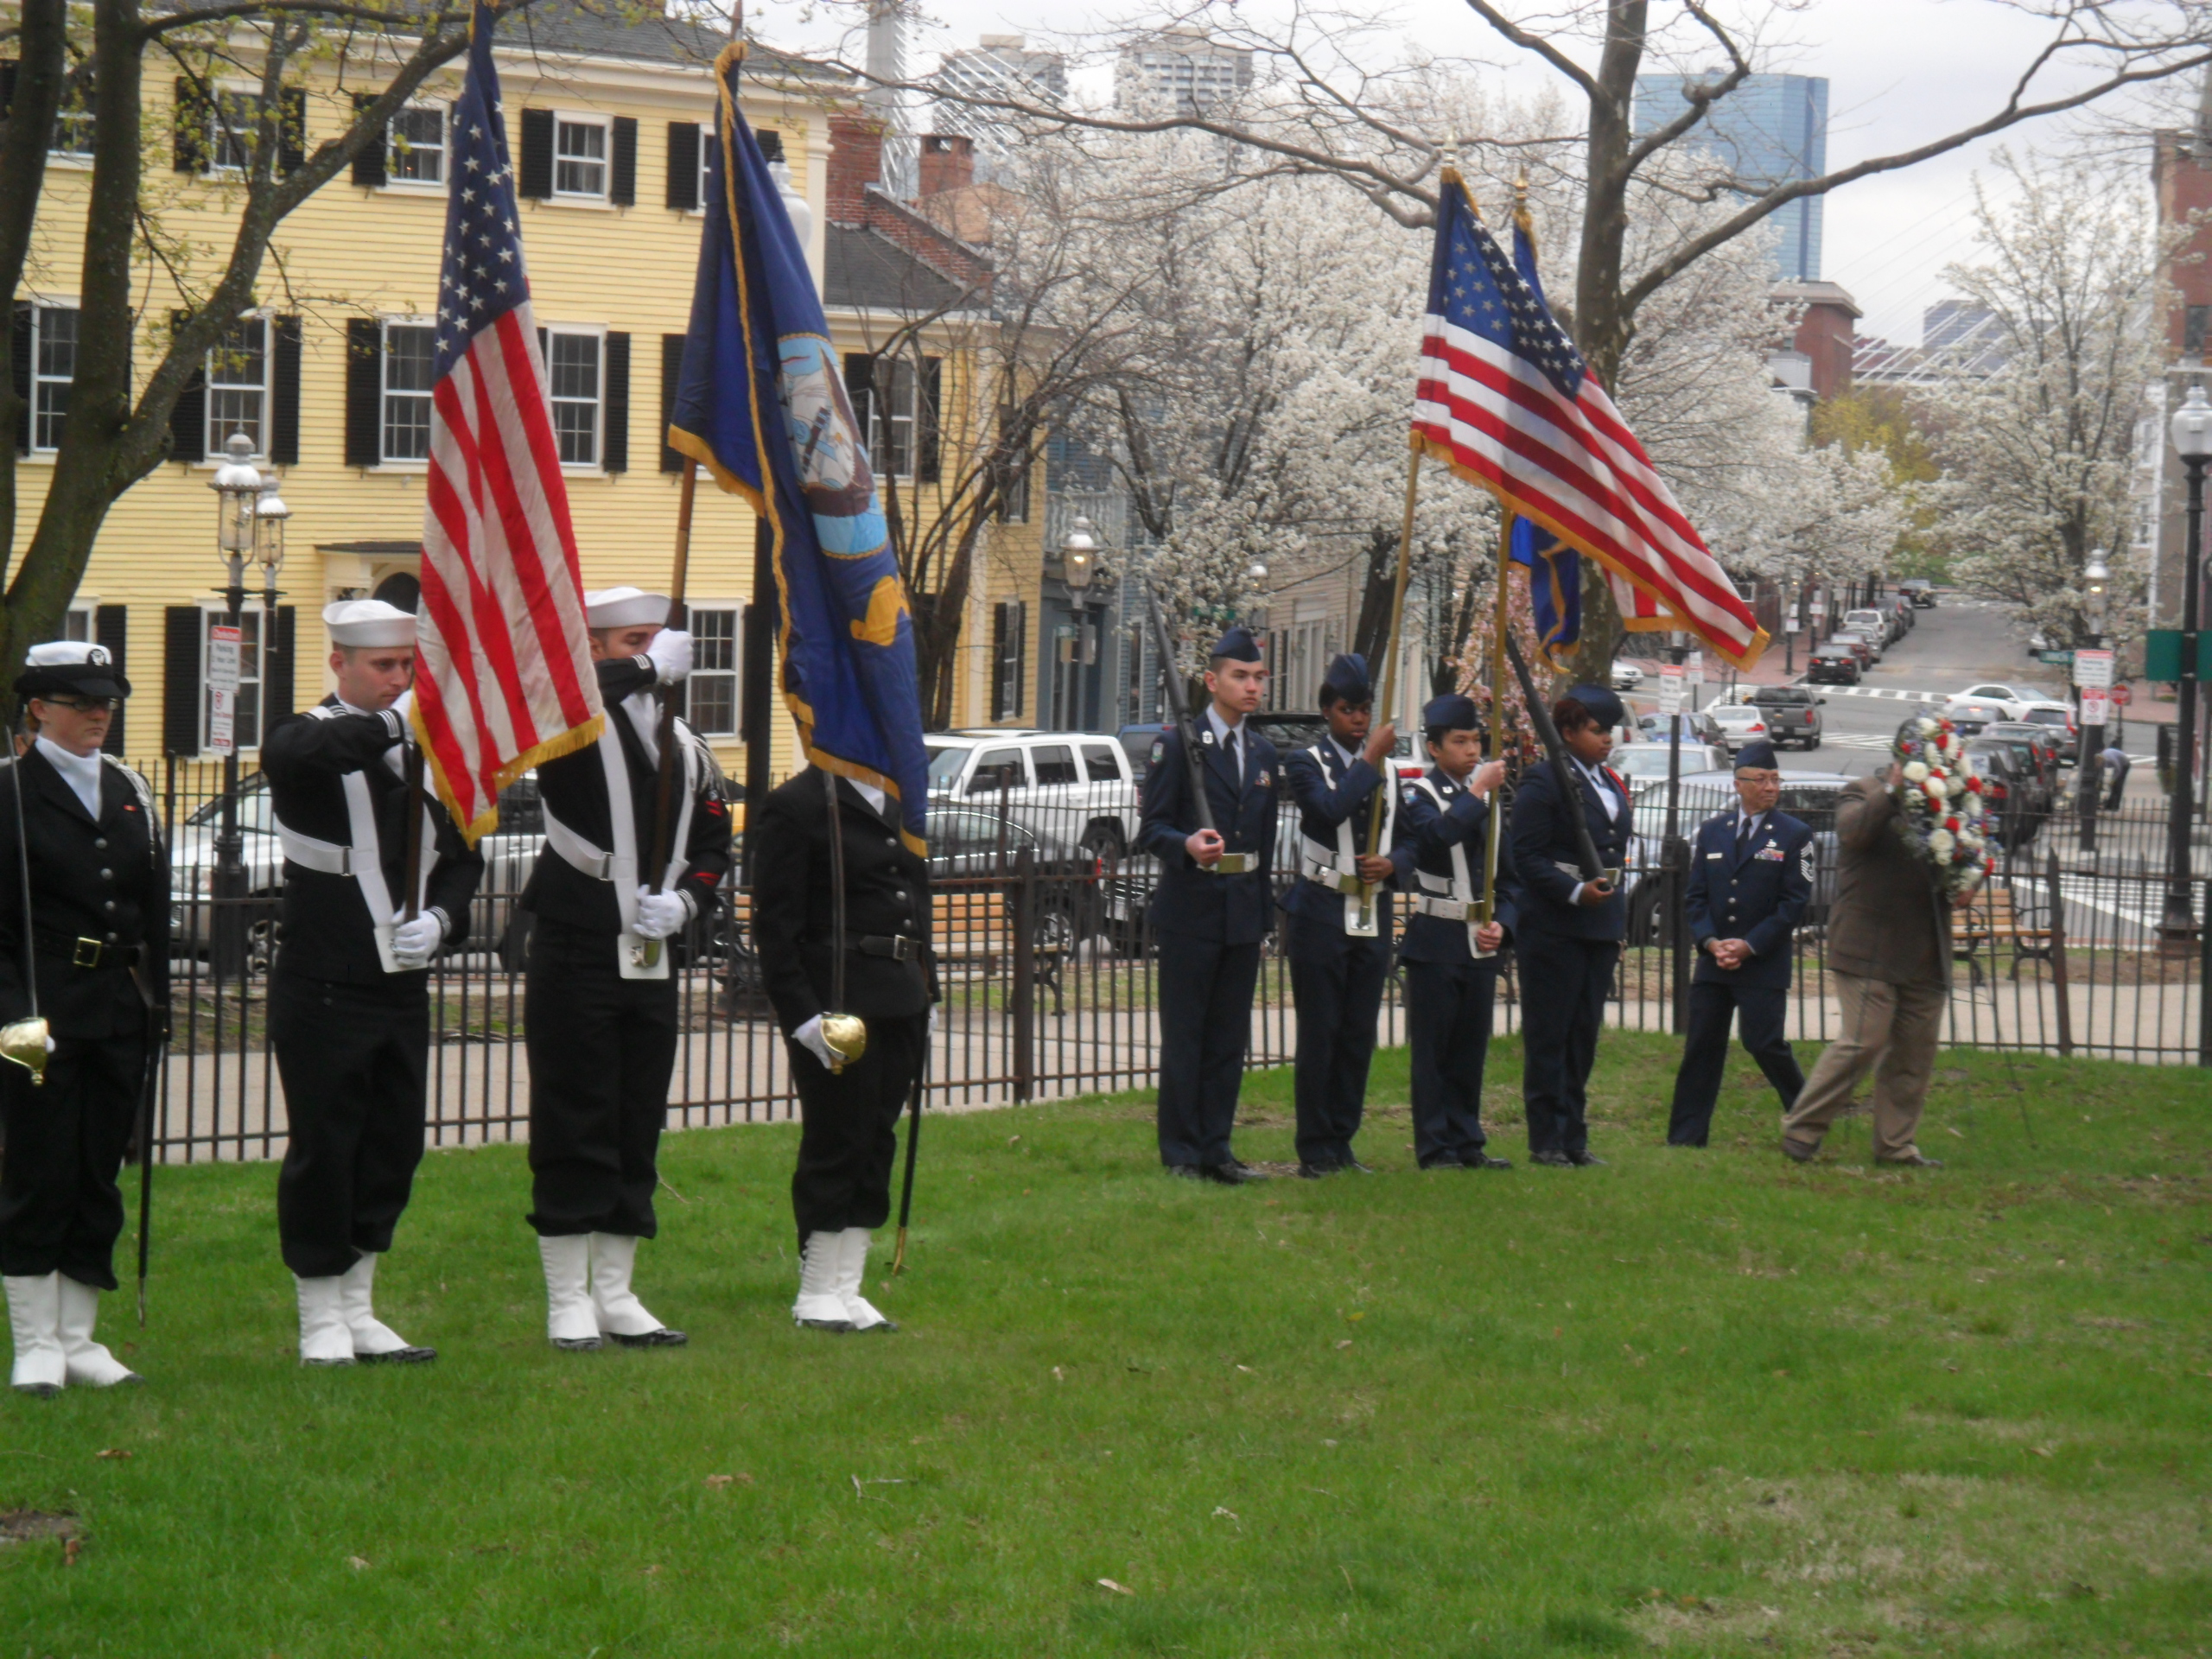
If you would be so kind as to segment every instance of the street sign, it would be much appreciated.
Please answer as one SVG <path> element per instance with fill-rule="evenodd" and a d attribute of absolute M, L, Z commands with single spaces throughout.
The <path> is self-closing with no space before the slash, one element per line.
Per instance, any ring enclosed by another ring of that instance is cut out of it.
<path fill-rule="evenodd" d="M 210 626 L 207 672 L 210 714 L 208 749 L 219 755 L 233 753 L 235 718 L 240 674 L 242 629 L 236 626 L 216 624 Z"/>
<path fill-rule="evenodd" d="M 2129 685 L 2123 683 L 2112 688 L 2110 694 L 2112 702 L 2117 706 L 2125 707 L 2132 702 L 2132 691 Z"/>
<path fill-rule="evenodd" d="M 2037 652 L 2038 660 L 2045 664 L 2065 667 L 2072 665 L 2075 658 L 2075 652 L 2066 650 L 2047 650 Z"/>
<path fill-rule="evenodd" d="M 2110 709 L 2106 692 L 2102 690 L 2084 688 L 2082 697 L 2080 722 L 2083 728 L 2098 728 L 2107 724 L 2110 717 Z"/>
<path fill-rule="evenodd" d="M 2179 681 L 2184 636 L 2179 630 L 2153 629 L 2145 635 L 2145 678 L 2154 683 L 2172 683 Z M 2212 630 L 2202 630 L 2196 636 L 2196 677 L 2200 681 L 2212 680 Z"/>
<path fill-rule="evenodd" d="M 2072 653 L 2075 683 L 2085 690 L 2107 689 L 2113 683 L 2113 652 L 2108 649 L 2082 649 Z"/>
<path fill-rule="evenodd" d="M 1783 632 L 1793 633 L 1802 631 L 1802 624 L 1799 612 L 1794 608 L 1788 613 L 1783 624 Z"/>
<path fill-rule="evenodd" d="M 1679 715 L 1684 705 L 1687 690 L 1685 671 L 1681 665 L 1665 664 L 1660 667 L 1660 713 L 1670 721 Z"/>
<path fill-rule="evenodd" d="M 1701 651 L 1692 651 L 1686 655 L 1687 683 L 1693 685 L 1701 685 L 1705 684 L 1704 655 Z"/>

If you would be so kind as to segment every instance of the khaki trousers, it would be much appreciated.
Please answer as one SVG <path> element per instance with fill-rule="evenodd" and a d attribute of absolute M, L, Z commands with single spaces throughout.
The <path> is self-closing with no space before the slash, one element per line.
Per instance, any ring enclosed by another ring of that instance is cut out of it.
<path fill-rule="evenodd" d="M 1900 984 L 1839 973 L 1834 975 L 1841 1007 L 1841 1033 L 1823 1052 L 1783 1123 L 1783 1139 L 1816 1147 L 1830 1123 L 1848 1107 L 1856 1087 L 1872 1069 L 1876 1072 L 1872 1098 L 1875 1157 L 1878 1162 L 1911 1155 L 1948 999 L 1948 987 L 1936 981 Z"/>

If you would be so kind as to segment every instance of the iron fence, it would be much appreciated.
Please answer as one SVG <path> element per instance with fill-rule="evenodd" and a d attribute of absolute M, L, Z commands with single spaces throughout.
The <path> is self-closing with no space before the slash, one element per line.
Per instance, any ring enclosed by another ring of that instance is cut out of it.
<path fill-rule="evenodd" d="M 1055 802 L 1045 791 L 931 803 L 935 945 L 944 998 L 929 1072 L 930 1105 L 941 1109 L 1150 1087 L 1157 1072 L 1157 944 L 1149 901 L 1160 867 L 1137 843 L 1135 791 Z M 2209 855 L 2200 832 L 2189 896 L 2199 931 L 2182 952 L 2159 933 L 2165 893 L 2164 812 L 2149 804 L 2100 817 L 2092 850 L 2071 816 L 2028 815 L 2016 826 L 1984 899 L 1960 918 L 1951 1041 L 2165 1063 L 2209 1062 L 2203 935 Z M 209 867 L 219 804 L 219 769 L 200 763 L 168 760 L 144 769 L 160 795 L 175 850 L 171 1050 L 159 1100 L 156 1142 L 171 1161 L 280 1157 L 286 1136 L 283 1098 L 266 1034 L 268 978 L 280 938 L 282 861 L 257 779 L 242 785 L 239 817 L 249 880 L 244 899 L 213 897 Z M 520 973 L 505 937 L 537 850 L 537 823 L 522 801 L 488 847 L 469 938 L 432 971 L 429 1118 L 430 1144 L 453 1146 L 524 1138 L 530 1090 Z M 743 881 L 733 879 L 674 950 L 682 1037 L 671 1093 L 671 1128 L 779 1120 L 795 1116 L 784 1046 L 760 989 Z M 1665 870 L 1663 818 L 1648 793 L 1637 801 L 1636 853 L 1626 875 L 1631 928 L 1608 1014 L 1624 1028 L 1677 1033 L 1690 969 L 1679 881 Z M 1796 936 L 1790 1035 L 1815 1043 L 1834 1035 L 1840 1017 L 1826 957 L 1826 913 L 1836 885 L 1832 802 L 1784 799 L 1815 825 L 1815 906 Z M 1249 1065 L 1287 1065 L 1295 1054 L 1295 1010 L 1279 934 L 1268 942 L 1252 1018 Z M 1682 835 L 1734 801 L 1685 787 L 1676 813 Z M 1281 889 L 1295 867 L 1296 816 L 1283 807 L 1274 861 Z M 1380 1022 L 1384 1044 L 1405 1040 L 1401 984 L 1393 974 Z M 229 973 L 209 946 L 227 923 L 245 935 L 243 967 Z M 1510 952 L 1500 988 L 1499 1029 L 1516 1027 L 1517 995 Z"/>

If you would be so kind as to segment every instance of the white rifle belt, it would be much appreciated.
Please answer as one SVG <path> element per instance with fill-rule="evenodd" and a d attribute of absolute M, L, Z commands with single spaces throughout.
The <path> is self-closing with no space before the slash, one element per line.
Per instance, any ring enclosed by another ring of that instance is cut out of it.
<path fill-rule="evenodd" d="M 1343 872 L 1333 860 L 1325 861 L 1307 854 L 1301 862 L 1302 877 L 1333 893 L 1355 896 L 1362 894 L 1366 885 L 1357 874 Z"/>
<path fill-rule="evenodd" d="M 547 844 L 567 862 L 589 880 L 612 881 L 613 855 L 601 849 L 574 831 L 548 811 L 542 814 Z"/>
<path fill-rule="evenodd" d="M 306 868 L 327 874 L 350 878 L 353 874 L 353 850 L 351 845 L 329 842 L 298 833 L 277 820 L 276 830 L 286 859 Z"/>
<path fill-rule="evenodd" d="M 1413 904 L 1418 912 L 1458 924 L 1478 923 L 1479 902 L 1436 897 L 1427 893 L 1413 895 Z"/>

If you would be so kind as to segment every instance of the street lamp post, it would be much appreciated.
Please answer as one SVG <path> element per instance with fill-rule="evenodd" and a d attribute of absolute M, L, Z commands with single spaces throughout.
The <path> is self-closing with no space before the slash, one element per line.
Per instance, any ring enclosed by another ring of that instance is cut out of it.
<path fill-rule="evenodd" d="M 1088 516 L 1077 516 L 1062 545 L 1062 574 L 1069 592 L 1073 632 L 1064 673 L 1061 711 L 1064 725 L 1069 729 L 1081 729 L 1084 712 L 1078 705 L 1088 613 L 1087 593 L 1095 573 L 1097 546 Z"/>
<path fill-rule="evenodd" d="M 2182 597 L 2181 639 L 2174 782 L 2170 803 L 2166 893 L 2159 930 L 2162 955 L 2183 957 L 2190 951 L 2196 933 L 2191 887 L 2192 779 L 2199 690 L 2196 663 L 2202 574 L 2205 468 L 2212 458 L 2212 409 L 2201 385 L 2193 385 L 2171 422 L 2171 438 L 2185 467 L 2187 497 Z"/>
<path fill-rule="evenodd" d="M 211 965 L 218 981 L 240 974 L 244 965 L 245 873 L 242 858 L 243 842 L 238 823 L 238 759 L 235 736 L 224 758 L 222 803 L 211 891 Z M 241 626 L 246 560 L 256 550 L 262 476 L 251 462 L 253 443 L 241 433 L 233 433 L 226 445 L 226 458 L 209 483 L 219 500 L 218 544 L 226 569 L 226 621 L 232 629 Z"/>
<path fill-rule="evenodd" d="M 2081 823 L 2081 845 L 2084 853 L 2096 852 L 2097 814 L 2102 790 L 2102 758 L 2106 731 L 2101 719 L 2093 724 L 2085 723 L 2080 735 L 2076 772 L 2077 808 Z M 2107 593 L 2110 575 L 2104 549 L 2093 550 L 2083 575 L 2091 632 L 2091 648 L 2102 649 L 2106 643 Z M 2099 709 L 2106 706 L 2101 693 Z"/>

